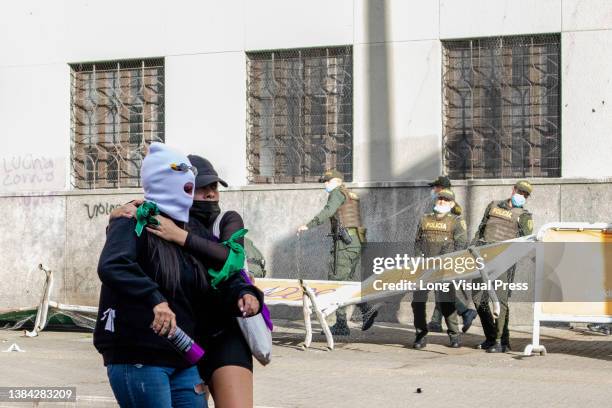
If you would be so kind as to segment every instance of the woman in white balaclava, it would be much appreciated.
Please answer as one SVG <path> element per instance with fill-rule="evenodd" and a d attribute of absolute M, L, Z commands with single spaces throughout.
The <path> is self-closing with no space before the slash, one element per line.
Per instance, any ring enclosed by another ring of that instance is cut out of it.
<path fill-rule="evenodd" d="M 146 201 L 139 208 L 135 218 L 116 218 L 109 223 L 105 245 L 100 256 L 98 274 L 102 283 L 98 318 L 94 332 L 94 344 L 103 357 L 111 387 L 121 407 L 202 407 L 206 405 L 203 392 L 204 388 L 193 359 L 177 351 L 167 337 L 187 335 L 186 340 L 195 336 L 195 316 L 193 306 L 209 292 L 204 266 L 178 246 L 161 239 L 150 232 L 159 222 L 157 218 L 161 213 L 182 228 L 189 218 L 189 212 L 193 199 L 196 172 L 186 156 L 171 149 L 160 143 L 152 143 L 142 165 L 141 176 Z"/>
<path fill-rule="evenodd" d="M 250 316 L 259 312 L 263 303 L 263 293 L 243 280 L 238 272 L 230 275 L 214 289 L 210 289 L 213 295 L 203 300 L 198 310 L 202 311 L 199 318 L 196 339 L 206 350 L 206 355 L 198 364 L 200 374 L 208 385 L 217 406 L 253 406 L 253 361 L 250 349 L 236 322 L 235 315 Z M 219 177 L 211 163 L 201 156 L 189 155 L 190 163 L 197 168 L 198 174 L 195 181 L 194 203 L 191 209 L 188 231 L 177 227 L 176 223 L 164 217 L 159 217 L 161 224 L 157 229 L 148 229 L 151 233 L 185 248 L 207 267 L 219 271 L 226 264 L 230 250 L 221 242 L 229 240 L 232 235 L 244 228 L 242 217 L 235 211 L 222 212 L 219 204 L 220 194 L 218 188 L 219 183 L 227 188 L 227 183 Z M 133 218 L 142 204 L 139 199 L 114 210 L 111 215 L 111 219 L 119 217 Z M 213 237 L 213 225 L 219 216 L 219 237 Z M 216 313 L 207 313 L 212 309 Z M 242 239 L 238 244 L 243 245 Z M 238 300 L 234 297 L 238 293 Z"/>

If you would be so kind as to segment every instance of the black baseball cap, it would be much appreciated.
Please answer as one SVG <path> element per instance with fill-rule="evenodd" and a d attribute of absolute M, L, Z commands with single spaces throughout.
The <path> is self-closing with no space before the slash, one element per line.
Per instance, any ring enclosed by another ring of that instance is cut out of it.
<path fill-rule="evenodd" d="M 194 155 L 188 155 L 188 158 L 193 166 L 197 168 L 198 173 L 195 180 L 195 188 L 198 188 L 206 186 L 215 182 L 218 182 L 225 187 L 229 186 L 226 182 L 219 177 L 212 164 L 206 159 L 200 156 Z"/>
<path fill-rule="evenodd" d="M 438 178 L 428 184 L 431 187 L 435 186 L 439 186 L 445 188 L 450 188 L 451 184 L 450 179 L 446 176 L 439 176 Z"/>

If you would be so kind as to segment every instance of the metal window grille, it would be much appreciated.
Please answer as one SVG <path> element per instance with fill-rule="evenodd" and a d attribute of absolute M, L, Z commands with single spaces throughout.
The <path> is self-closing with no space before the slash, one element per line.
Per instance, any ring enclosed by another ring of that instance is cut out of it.
<path fill-rule="evenodd" d="M 148 145 L 155 141 L 164 142 L 164 59 L 147 59 L 81 64 L 71 65 L 71 91 L 72 185 L 78 189 L 140 187 L 140 167 Z"/>
<path fill-rule="evenodd" d="M 325 170 L 335 168 L 343 173 L 346 181 L 352 181 L 352 139 L 353 131 L 352 108 L 353 101 L 352 60 L 352 47 L 347 47 L 247 53 L 247 163 L 250 183 L 293 183 L 316 182 Z"/>
<path fill-rule="evenodd" d="M 448 176 L 457 179 L 486 178 L 561 177 L 560 46 L 560 35 L 537 35 L 535 36 L 501 37 L 443 42 L 444 65 L 443 72 L 444 163 Z"/>

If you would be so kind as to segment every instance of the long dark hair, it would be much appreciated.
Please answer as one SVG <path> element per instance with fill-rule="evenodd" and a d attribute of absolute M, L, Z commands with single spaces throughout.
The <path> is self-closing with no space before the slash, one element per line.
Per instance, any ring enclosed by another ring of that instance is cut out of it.
<path fill-rule="evenodd" d="M 151 234 L 147 234 L 148 253 L 149 257 L 155 265 L 155 277 L 156 281 L 160 282 L 162 287 L 174 295 L 180 282 L 181 261 L 191 265 L 195 274 L 196 286 L 201 290 L 206 291 L 209 287 L 206 270 L 202 263 L 190 254 L 180 250 L 177 245 Z"/>

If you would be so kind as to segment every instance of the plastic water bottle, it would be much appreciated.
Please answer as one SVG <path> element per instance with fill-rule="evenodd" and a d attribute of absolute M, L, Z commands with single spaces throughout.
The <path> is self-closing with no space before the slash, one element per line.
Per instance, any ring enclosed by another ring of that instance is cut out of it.
<path fill-rule="evenodd" d="M 167 338 L 176 350 L 191 364 L 195 364 L 204 356 L 205 352 L 196 342 L 177 326 L 175 332 L 172 337 L 167 337 Z"/>

